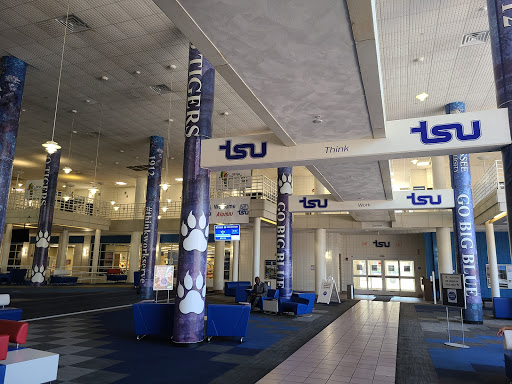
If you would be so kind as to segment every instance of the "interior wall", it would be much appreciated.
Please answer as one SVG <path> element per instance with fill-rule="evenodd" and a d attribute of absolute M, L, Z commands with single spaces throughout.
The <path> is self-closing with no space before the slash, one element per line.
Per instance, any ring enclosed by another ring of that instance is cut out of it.
<path fill-rule="evenodd" d="M 394 235 L 391 234 L 387 235 L 342 235 L 342 286 L 342 290 L 345 291 L 347 284 L 353 284 L 352 273 L 352 261 L 356 259 L 372 259 L 376 260 L 383 259 L 414 260 L 414 264 L 416 283 L 416 291 L 419 296 L 421 292 L 420 277 L 426 275 L 425 250 L 424 238 L 423 234 L 408 234 Z M 389 247 L 377 247 L 374 243 L 374 241 L 389 243 Z"/>

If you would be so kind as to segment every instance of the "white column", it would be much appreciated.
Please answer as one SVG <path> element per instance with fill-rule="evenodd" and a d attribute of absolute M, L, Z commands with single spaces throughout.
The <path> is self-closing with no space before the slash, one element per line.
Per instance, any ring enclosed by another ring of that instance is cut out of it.
<path fill-rule="evenodd" d="M 69 240 L 69 231 L 70 230 L 64 229 L 62 233 L 60 234 L 59 239 L 56 266 L 57 269 L 64 269 L 66 265 L 67 252 L 68 248 Z"/>
<path fill-rule="evenodd" d="M 490 221 L 485 222 L 486 235 L 487 249 L 489 269 L 490 274 L 491 286 L 491 297 L 500 297 L 500 292 L 497 261 L 496 248 L 494 230 L 494 226 Z"/>
<path fill-rule="evenodd" d="M 261 233 L 261 217 L 256 217 L 254 218 L 253 241 L 253 277 L 252 281 L 254 281 L 254 278 L 260 276 L 260 255 Z M 238 271 L 237 274 L 238 276 Z"/>
<path fill-rule="evenodd" d="M 5 227 L 5 231 L 2 240 L 2 250 L 1 269 L 3 273 L 7 272 L 8 259 L 10 250 L 12 235 L 13 224 L 6 224 Z"/>
<path fill-rule="evenodd" d="M 215 244 L 214 273 L 213 271 L 213 287 L 214 291 L 219 292 L 223 291 L 224 283 L 224 269 L 225 247 L 225 241 L 216 241 Z"/>
<path fill-rule="evenodd" d="M 453 268 L 451 243 L 450 228 L 446 227 L 436 228 L 436 236 L 438 259 L 438 263 L 439 273 L 453 274 Z M 446 171 L 447 165 L 445 156 L 439 156 L 435 157 L 432 157 L 432 166 L 433 188 L 436 189 L 441 189 L 452 188 L 446 185 Z"/>
<path fill-rule="evenodd" d="M 158 233 L 157 236 L 157 241 L 155 255 L 155 265 L 161 265 L 161 261 L 160 242 L 160 233 Z"/>
<path fill-rule="evenodd" d="M 147 176 L 145 177 L 139 177 L 136 179 L 135 198 L 135 203 L 139 208 L 138 212 L 138 210 L 134 211 L 139 213 L 134 217 L 138 218 L 142 218 L 143 214 L 144 208 L 140 208 L 140 204 L 144 204 L 146 202 L 146 198 L 145 196 L 147 188 Z"/>
<path fill-rule="evenodd" d="M 140 267 L 140 250 L 142 231 L 136 231 L 131 233 L 131 239 L 129 255 L 129 266 L 127 282 L 134 282 L 134 272 L 139 271 Z"/>
<path fill-rule="evenodd" d="M 101 231 L 100 229 L 96 229 L 95 234 L 94 246 L 93 251 L 92 268 L 92 272 L 94 273 L 98 272 L 98 264 L 100 247 L 101 235 Z"/>
<path fill-rule="evenodd" d="M 326 278 L 326 261 L 325 257 L 326 251 L 326 229 L 315 229 L 315 293 L 320 295 L 322 284 L 322 280 Z"/>
<path fill-rule="evenodd" d="M 90 261 L 90 253 L 91 239 L 91 235 L 84 235 L 84 240 L 82 252 L 82 258 L 81 265 L 84 266 L 89 266 L 90 264 L 89 259 Z M 81 269 L 84 270 L 85 272 L 85 269 Z"/>
<path fill-rule="evenodd" d="M 239 281 L 239 257 L 240 241 L 232 241 L 233 245 L 233 276 L 232 281 Z"/>
<path fill-rule="evenodd" d="M 233 264 L 233 245 L 234 241 L 231 241 L 230 254 L 230 264 L 229 262 L 230 268 L 229 277 L 229 281 L 234 281 L 233 278 L 233 269 L 234 271 Z"/>

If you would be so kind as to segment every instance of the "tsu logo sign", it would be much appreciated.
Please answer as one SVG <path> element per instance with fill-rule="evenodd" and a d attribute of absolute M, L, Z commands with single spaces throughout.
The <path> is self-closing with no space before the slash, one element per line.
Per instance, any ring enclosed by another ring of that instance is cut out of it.
<path fill-rule="evenodd" d="M 410 130 L 411 134 L 419 133 L 421 142 L 426 145 L 433 144 L 446 143 L 451 141 L 454 133 L 458 141 L 478 140 L 481 136 L 481 124 L 479 119 L 471 122 L 473 133 L 465 135 L 463 125 L 459 123 L 441 124 L 436 125 L 431 128 L 431 137 L 429 138 L 427 122 L 425 121 L 420 121 L 420 126 L 411 128 Z"/>
<path fill-rule="evenodd" d="M 379 248 L 382 247 L 386 247 L 386 248 L 390 247 L 390 242 L 380 242 L 376 240 L 372 243 L 377 247 Z"/>
<path fill-rule="evenodd" d="M 305 197 L 299 200 L 299 203 L 302 203 L 304 208 L 308 209 L 321 208 L 327 208 L 328 204 L 328 199 L 323 199 L 323 204 L 321 199 L 309 199 L 309 200 Z"/>
<path fill-rule="evenodd" d="M 231 147 L 231 140 L 226 140 L 226 144 L 218 146 L 220 151 L 224 150 L 226 159 L 231 160 L 238 160 L 245 159 L 248 155 L 252 158 L 262 158 L 266 156 L 267 152 L 267 142 L 261 142 L 261 152 L 257 153 L 255 144 L 251 143 L 247 143 L 239 144 L 234 145 L 233 150 Z"/>
<path fill-rule="evenodd" d="M 441 195 L 437 195 L 437 200 L 434 200 L 434 196 L 430 195 L 418 195 L 417 197 L 415 193 L 411 193 L 410 195 L 406 196 L 406 199 L 410 199 L 412 204 L 414 205 L 418 205 L 420 206 L 429 204 L 432 205 L 440 205 L 442 202 Z"/>

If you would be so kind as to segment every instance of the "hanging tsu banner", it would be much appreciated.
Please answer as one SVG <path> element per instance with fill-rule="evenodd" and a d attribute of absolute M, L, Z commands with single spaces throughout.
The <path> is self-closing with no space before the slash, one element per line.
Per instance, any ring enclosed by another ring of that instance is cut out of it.
<path fill-rule="evenodd" d="M 310 143 L 287 147 L 282 145 L 275 135 L 271 134 L 230 138 L 212 139 L 202 143 L 201 166 L 215 171 L 220 170 L 258 168 L 274 168 L 284 166 L 312 165 L 320 161 L 332 160 L 333 164 L 394 159 L 399 158 L 446 155 L 452 154 L 495 151 L 511 143 L 507 109 L 493 110 L 399 120 L 386 122 L 386 137 L 382 138 Z"/>
<path fill-rule="evenodd" d="M 210 198 L 210 223 L 231 224 L 236 224 L 249 223 L 249 217 L 250 197 L 237 197 L 233 198 Z M 225 206 L 225 208 L 221 207 Z"/>
<path fill-rule="evenodd" d="M 334 212 L 347 211 L 370 210 L 409 210 L 432 209 L 448 209 L 454 207 L 454 197 L 452 189 L 444 189 L 440 190 L 408 191 L 393 191 L 393 200 L 368 200 L 346 201 L 336 201 L 332 195 L 316 195 L 296 196 L 294 195 L 289 197 L 289 206 L 291 212 Z"/>

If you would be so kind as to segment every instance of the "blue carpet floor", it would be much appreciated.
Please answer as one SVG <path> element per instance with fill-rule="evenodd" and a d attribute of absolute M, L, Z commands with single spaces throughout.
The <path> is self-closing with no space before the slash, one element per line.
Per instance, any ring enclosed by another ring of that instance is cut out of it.
<path fill-rule="evenodd" d="M 448 340 L 445 308 L 440 306 L 422 305 L 416 305 L 415 307 L 424 335 L 424 339 L 440 383 L 485 383 L 508 384 L 509 380 L 505 377 L 504 358 L 504 350 L 501 338 L 496 337 L 496 331 L 499 326 L 495 326 L 492 320 L 488 316 L 483 325 L 465 324 L 465 344 L 471 347 L 467 349 L 455 348 L 443 345 Z M 450 321 L 452 342 L 462 343 L 461 323 L 456 318 L 457 314 L 454 310 L 449 316 L 454 318 Z"/>

